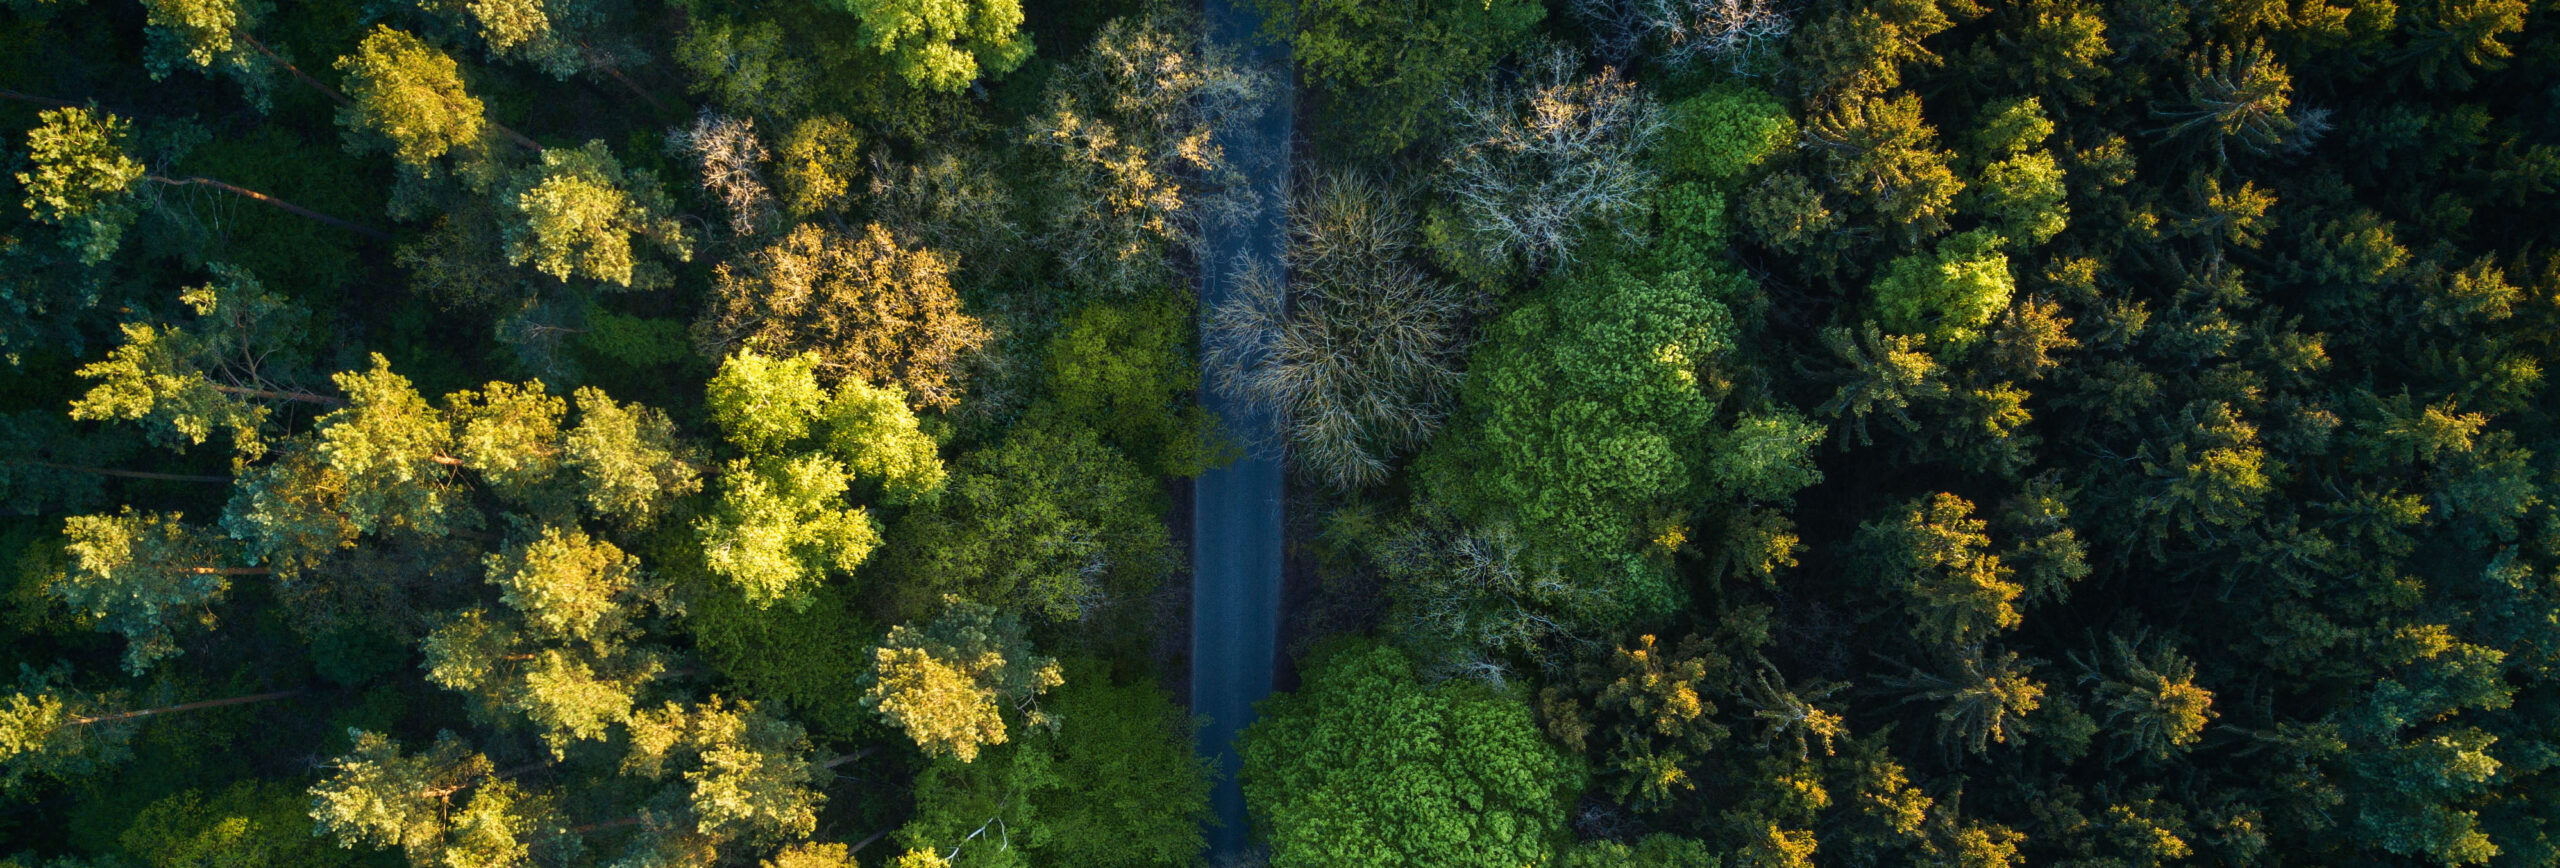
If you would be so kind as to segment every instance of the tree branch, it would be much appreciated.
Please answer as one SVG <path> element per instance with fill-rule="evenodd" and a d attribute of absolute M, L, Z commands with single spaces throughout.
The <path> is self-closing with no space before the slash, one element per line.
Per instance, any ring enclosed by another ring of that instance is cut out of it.
<path fill-rule="evenodd" d="M 392 236 L 383 231 L 324 214 L 267 194 L 209 178 L 197 177 L 175 179 L 158 176 L 146 176 L 146 180 L 173 186 L 207 186 L 249 199 L 309 219 L 385 242 L 393 240 Z"/>
<path fill-rule="evenodd" d="M 22 466 L 36 466 L 115 477 L 202 483 L 227 483 L 233 480 L 231 476 L 177 474 L 129 470 L 66 464 L 34 460 L 7 462 Z"/>
<path fill-rule="evenodd" d="M 74 718 L 69 721 L 71 725 L 82 726 L 133 719 L 155 715 L 269 701 L 300 695 L 306 691 L 300 688 L 289 690 L 203 701 L 82 718 Z"/>

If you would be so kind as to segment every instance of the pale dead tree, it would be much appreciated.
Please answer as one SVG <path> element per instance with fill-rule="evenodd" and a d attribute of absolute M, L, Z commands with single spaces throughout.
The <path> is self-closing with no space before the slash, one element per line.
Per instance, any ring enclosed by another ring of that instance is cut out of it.
<path fill-rule="evenodd" d="M 669 134 L 670 145 L 696 162 L 700 187 L 726 208 L 732 233 L 739 236 L 756 235 L 776 225 L 780 217 L 778 204 L 758 165 L 771 155 L 755 131 L 753 120 L 722 115 L 705 110 L 691 128 Z"/>
<path fill-rule="evenodd" d="M 1587 26 L 1599 56 L 1614 65 L 1624 65 L 1641 56 L 1654 63 L 1678 70 L 1709 62 L 1736 74 L 1746 74 L 1751 60 L 1777 44 L 1792 31 L 1793 21 L 1778 0 L 1569 0 L 1568 11 Z"/>
<path fill-rule="evenodd" d="M 1164 253 L 1198 240 L 1200 228 L 1248 214 L 1257 200 L 1248 176 L 1221 143 L 1223 133 L 1261 115 L 1273 86 L 1273 76 L 1207 41 L 1205 29 L 1188 13 L 1163 10 L 1111 21 L 1098 32 L 1090 48 L 1059 73 L 1046 92 L 1047 108 L 1029 120 L 1027 140 L 1056 156 L 1047 188 L 1048 245 L 1077 280 L 1095 288 L 1132 289 L 1169 283 L 1173 274 Z"/>
<path fill-rule="evenodd" d="M 1206 367 L 1222 386 L 1281 419 L 1280 434 L 1300 472 L 1340 488 L 1351 489 L 1383 481 L 1395 456 L 1420 444 L 1439 428 L 1457 383 L 1458 325 L 1466 307 L 1462 293 L 1415 268 L 1407 258 L 1413 230 L 1409 209 L 1383 187 L 1355 174 L 1319 177 L 1288 209 L 1290 224 L 1285 277 L 1264 264 L 1248 265 L 1237 274 L 1235 291 L 1213 310 L 1205 341 Z"/>
<path fill-rule="evenodd" d="M 1664 126 L 1658 103 L 1611 67 L 1586 78 L 1578 52 L 1561 48 L 1532 58 L 1515 86 L 1489 86 L 1457 99 L 1461 143 L 1448 157 L 1443 186 L 1475 230 L 1520 253 L 1533 268 L 1569 262 L 1577 234 L 1591 227 L 1613 226 L 1632 234 L 1641 222 L 1630 218 L 1641 209 L 1656 176 L 1640 157 Z"/>

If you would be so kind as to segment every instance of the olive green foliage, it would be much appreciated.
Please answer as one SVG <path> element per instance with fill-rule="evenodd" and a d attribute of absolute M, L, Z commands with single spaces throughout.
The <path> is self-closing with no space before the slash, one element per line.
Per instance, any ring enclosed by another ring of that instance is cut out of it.
<path fill-rule="evenodd" d="M 846 499 L 856 482 L 878 492 L 881 503 L 900 506 L 934 499 L 945 486 L 945 473 L 931 438 L 922 433 L 899 392 L 850 379 L 831 391 L 818 384 L 815 355 L 774 360 L 745 350 L 727 361 L 709 385 L 708 401 L 713 419 L 742 456 L 721 468 L 719 505 L 696 525 L 711 572 L 739 586 L 758 607 L 785 601 L 805 609 L 811 589 L 829 573 L 848 573 L 868 559 L 880 542 L 879 528 L 867 509 Z"/>
<path fill-rule="evenodd" d="M 861 679 L 872 669 L 872 647 L 883 631 L 866 616 L 852 587 L 829 583 L 813 590 L 810 607 L 799 611 L 787 606 L 759 607 L 748 600 L 742 591 L 728 586 L 684 593 L 683 620 L 698 654 L 746 692 L 789 707 L 792 719 L 804 722 L 818 736 L 839 739 L 873 736 L 877 720 L 863 705 Z"/>
<path fill-rule="evenodd" d="M 269 102 L 273 60 L 250 34 L 272 10 L 272 5 L 262 0 L 157 0 L 147 3 L 145 65 L 155 80 L 163 79 L 181 66 L 223 74 L 240 82 L 250 103 L 264 110 Z"/>
<path fill-rule="evenodd" d="M 181 514 L 136 513 L 129 506 L 117 514 L 71 517 L 64 525 L 70 568 L 50 590 L 63 604 L 95 620 L 100 628 L 126 636 L 125 669 L 138 673 L 160 659 L 178 654 L 178 634 L 190 626 L 209 627 L 214 617 L 210 607 L 228 591 L 231 574 L 257 571 L 230 564 L 237 555 L 210 529 L 186 525 Z"/>
<path fill-rule="evenodd" d="M 488 131 L 483 102 L 469 93 L 453 58 L 407 33 L 382 24 L 364 37 L 356 52 L 339 59 L 335 66 L 346 75 L 345 89 L 351 102 L 339 111 L 338 121 L 345 129 L 350 150 L 383 150 L 412 171 L 427 172 L 437 158 L 458 151 L 467 157 L 485 149 L 484 136 Z"/>
<path fill-rule="evenodd" d="M 672 216 L 673 207 L 654 175 L 646 170 L 625 170 L 601 141 L 591 141 L 581 148 L 544 150 L 539 166 L 530 169 L 502 194 L 513 218 L 504 231 L 507 258 L 513 264 L 529 264 L 541 273 L 563 281 L 576 277 L 627 289 L 657 289 L 672 280 L 662 266 L 635 254 L 634 239 L 645 240 L 677 261 L 691 260 L 694 235 Z"/>
<path fill-rule="evenodd" d="M 1153 590 L 1174 568 L 1177 556 L 1166 528 L 1157 518 L 1162 508 L 1157 480 L 1082 426 L 1034 423 L 1016 426 L 1001 443 L 963 457 L 938 505 L 912 513 L 896 530 L 898 568 L 913 611 L 949 595 L 1054 622 L 1075 622 L 1114 602 L 1132 599 Z"/>
<path fill-rule="evenodd" d="M 2053 135 L 2053 125 L 2036 99 L 2025 97 L 1995 111 L 1975 135 L 1976 158 L 1984 160 L 1977 182 L 1969 188 L 1974 207 L 1995 222 L 2003 235 L 2027 246 L 2044 243 L 2063 231 L 2069 223 L 2064 173 L 2052 152 L 2039 147 Z"/>
<path fill-rule="evenodd" d="M 1440 131 L 1449 111 L 1447 98 L 1521 43 L 1546 14 L 1542 4 L 1520 0 L 1406 0 L 1390 3 L 1368 3 L 1355 0 L 1318 0 L 1304 4 L 1261 4 L 1270 28 L 1286 34 L 1305 81 L 1319 91 L 1329 124 L 1355 152 L 1374 155 L 1391 154 Z"/>
<path fill-rule="evenodd" d="M 326 834 L 343 847 L 362 845 L 402 850 L 412 864 L 505 864 L 525 858 L 530 847 L 523 841 L 551 814 L 549 802 L 495 776 L 492 761 L 450 732 L 439 733 L 429 749 L 413 755 L 384 734 L 358 730 L 348 733 L 353 747 L 331 760 L 328 777 L 312 788 L 309 813 L 317 834 Z"/>
<path fill-rule="evenodd" d="M 1024 16 L 1018 0 L 832 0 L 860 20 L 859 42 L 886 57 L 906 82 L 922 88 L 948 91 L 966 88 L 982 76 L 1000 76 L 1020 66 L 1033 53 L 1029 36 L 1019 32 Z"/>
<path fill-rule="evenodd" d="M 1005 744 L 1020 730 L 1053 728 L 1057 720 L 1038 706 L 1038 698 L 1063 683 L 1063 672 L 1055 659 L 1034 655 L 1018 618 L 986 606 L 954 600 L 943 614 L 922 626 L 895 626 L 877 649 L 864 700 L 890 724 L 903 730 L 929 756 L 946 756 L 964 764 L 975 761 L 984 747 Z"/>
<path fill-rule="evenodd" d="M 471 696 L 476 714 L 498 722 L 528 721 L 557 757 L 575 743 L 602 739 L 630 720 L 640 690 L 665 670 L 662 651 L 635 645 L 651 604 L 666 606 L 666 590 L 617 547 L 579 532 L 545 528 L 540 537 L 511 546 L 487 558 L 488 581 L 500 590 L 501 609 L 472 608 L 456 614 L 425 638 L 421 648 L 428 682 Z"/>
<path fill-rule="evenodd" d="M 1667 110 L 1667 126 L 1656 157 L 1669 175 L 1718 182 L 1730 182 L 1795 146 L 1798 136 L 1797 125 L 1782 102 L 1764 91 L 1726 85 L 1674 104 Z"/>
<path fill-rule="evenodd" d="M 1563 755 L 1540 736 L 1523 699 L 1462 681 L 1428 688 L 1416 681 L 1412 663 L 1392 648 L 1347 641 L 1308 663 L 1301 690 L 1273 698 L 1244 734 L 1242 784 L 1275 866 L 1418 863 L 1496 866 L 1542 864 L 1564 849 L 1566 813 L 1585 775 L 1578 760 Z"/>
<path fill-rule="evenodd" d="M 244 781 L 215 792 L 187 790 L 157 801 L 137 815 L 118 840 L 123 850 L 140 864 L 154 868 L 251 868 L 255 866 L 296 865 L 317 868 L 358 864 L 358 856 L 313 835 L 305 796 L 294 787 L 267 781 Z"/>
<path fill-rule="evenodd" d="M 67 680 L 69 666 L 58 664 L 44 671 L 20 664 L 17 689 L 0 702 L 0 787 L 13 794 L 30 791 L 32 778 L 71 782 L 128 758 L 133 727 L 125 721 L 96 719 L 110 715 L 108 697 L 86 694 L 61 683 Z"/>
<path fill-rule="evenodd" d="M 1054 733 L 1036 733 L 1008 746 L 992 749 L 975 762 L 939 761 L 922 773 L 917 784 L 918 813 L 897 834 L 912 847 L 960 854 L 955 862 L 970 863 L 1008 858 L 1007 850 L 1016 848 L 1038 863 L 1108 866 L 1175 866 L 1192 864 L 1205 848 L 1200 826 L 1207 815 L 1211 769 L 1193 750 L 1193 721 L 1153 684 L 1116 684 L 1104 669 L 1087 661 L 1070 663 L 1066 683 L 1049 703 L 1061 721 Z M 969 834 L 1000 817 L 1009 835 L 994 841 Z"/>
<path fill-rule="evenodd" d="M 68 108 L 43 111 L 40 125 L 28 133 L 27 154 L 32 169 L 14 176 L 25 191 L 24 206 L 37 221 L 65 227 L 63 242 L 88 263 L 102 262 L 115 254 L 124 233 L 140 213 L 130 197 L 133 187 L 144 176 L 145 167 L 126 154 L 132 125 L 114 114 L 93 108 Z"/>
<path fill-rule="evenodd" d="M 723 264 L 716 269 L 712 307 L 695 327 L 696 342 L 706 355 L 718 356 L 738 346 L 774 357 L 813 354 L 826 381 L 856 381 L 901 389 L 918 409 L 948 409 L 960 401 L 964 365 L 990 338 L 980 319 L 966 312 L 950 281 L 954 262 L 933 250 L 900 244 L 880 225 L 872 224 L 855 234 L 802 225 L 738 265 Z"/>
<path fill-rule="evenodd" d="M 1229 455 L 1215 417 L 1199 406 L 1185 406 L 1183 398 L 1199 387 L 1200 375 L 1191 357 L 1192 315 L 1175 296 L 1161 296 L 1134 304 L 1095 303 L 1079 310 L 1045 348 L 1046 405 L 1075 424 L 1098 431 L 1106 441 L 1156 476 L 1195 476 Z"/>
<path fill-rule="evenodd" d="M 628 525 L 644 527 L 654 522 L 675 499 L 701 489 L 696 446 L 680 439 L 664 412 L 646 405 L 618 403 L 601 390 L 586 386 L 575 393 L 579 421 L 565 436 L 561 449 L 561 464 L 581 476 L 585 505 L 595 514 Z"/>
<path fill-rule="evenodd" d="M 861 135 L 858 129 L 841 117 L 829 115 L 804 119 L 792 127 L 777 143 L 775 154 L 785 207 L 795 215 L 806 215 L 831 209 L 846 201 L 860 172 Z"/>
<path fill-rule="evenodd" d="M 1633 845 L 1605 840 L 1584 842 L 1565 854 L 1560 864 L 1566 868 L 1696 868 L 1720 868 L 1723 859 L 1702 842 L 1656 833 L 1637 839 Z"/>
<path fill-rule="evenodd" d="M 1905 505 L 1860 528 L 1860 541 L 1874 557 L 1874 580 L 1902 600 L 1914 638 L 1950 646 L 1973 645 L 2019 623 L 2020 615 L 2012 605 L 2025 590 L 2013 580 L 2014 571 L 1989 549 L 1985 522 L 1974 517 L 1972 504 L 1951 494 L 1940 493 Z"/>
<path fill-rule="evenodd" d="M 323 403 L 328 399 L 296 387 L 294 382 L 307 313 L 271 292 L 257 278 L 235 267 L 214 265 L 214 282 L 184 291 L 179 298 L 196 316 L 183 326 L 123 325 L 123 340 L 105 359 L 80 367 L 78 374 L 96 384 L 70 405 L 70 418 L 141 421 L 155 440 L 178 447 L 204 444 L 217 431 L 224 432 L 235 452 L 252 459 L 264 453 L 272 433 L 270 421 L 279 402 Z"/>
<path fill-rule="evenodd" d="M 667 783 L 681 795 L 680 809 L 667 819 L 680 833 L 664 843 L 691 849 L 701 843 L 682 839 L 693 836 L 717 840 L 742 839 L 759 847 L 804 838 L 815 829 L 817 811 L 826 798 L 816 789 L 827 773 L 810 757 L 811 743 L 800 725 L 764 712 L 751 702 L 734 702 L 715 695 L 710 701 L 687 706 L 671 703 L 635 714 L 631 727 L 631 748 L 621 768 L 626 775 Z"/>
<path fill-rule="evenodd" d="M 1874 306 L 1881 324 L 1892 332 L 1925 336 L 1942 345 L 1965 346 L 1979 339 L 1984 328 L 2007 306 L 2016 285 L 2007 256 L 2000 252 L 2005 240 L 1984 229 L 1945 238 L 1932 253 L 1906 255 L 1888 263 L 1873 285 Z"/>

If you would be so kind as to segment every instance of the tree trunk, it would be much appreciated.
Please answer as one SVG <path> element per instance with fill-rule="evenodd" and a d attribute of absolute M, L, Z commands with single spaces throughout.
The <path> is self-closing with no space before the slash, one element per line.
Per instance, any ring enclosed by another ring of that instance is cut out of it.
<path fill-rule="evenodd" d="M 215 383 L 211 388 L 222 393 L 272 400 L 292 401 L 330 406 L 344 406 L 344 400 L 301 390 L 280 391 L 221 385 Z"/>
<path fill-rule="evenodd" d="M 81 104 L 53 98 L 34 95 L 7 89 L 0 89 L 0 99 L 6 99 L 61 108 L 78 108 Z"/>
<path fill-rule="evenodd" d="M 207 186 L 237 195 L 309 219 L 385 242 L 393 240 L 392 236 L 383 231 L 317 212 L 270 195 L 216 180 L 202 177 L 175 179 L 156 176 L 146 176 L 146 180 L 173 186 Z"/>
<path fill-rule="evenodd" d="M 231 476 L 176 474 L 63 464 L 53 462 L 28 460 L 8 463 L 24 466 L 35 466 L 114 477 L 201 483 L 227 483 L 233 480 Z"/>
<path fill-rule="evenodd" d="M 573 834 L 584 834 L 604 830 L 638 825 L 643 821 L 637 815 L 604 822 L 587 824 L 571 827 L 568 831 Z"/>
<path fill-rule="evenodd" d="M 350 100 L 341 93 L 307 74 L 293 64 L 286 61 L 260 41 L 246 32 L 235 28 L 230 33 L 297 78 L 341 106 L 349 105 Z"/>
<path fill-rule="evenodd" d="M 196 575 L 218 575 L 229 576 L 272 575 L 272 569 L 265 567 L 209 567 L 197 566 L 176 568 L 178 572 Z"/>
<path fill-rule="evenodd" d="M 663 117 L 670 113 L 668 107 L 648 92 L 629 79 L 611 62 L 611 58 L 593 48 L 591 45 L 582 40 L 578 44 L 591 64 L 622 85 L 648 104 Z"/>
<path fill-rule="evenodd" d="M 538 154 L 544 151 L 543 147 L 528 137 L 494 120 L 488 120 L 484 119 L 484 123 L 491 129 L 498 132 L 515 143 Z"/>
<path fill-rule="evenodd" d="M 848 850 L 849 853 L 857 853 L 865 847 L 879 840 L 889 834 L 890 829 L 882 829 L 851 845 Z"/>
<path fill-rule="evenodd" d="M 826 760 L 821 763 L 822 767 L 832 770 L 838 766 L 857 761 L 875 753 L 879 750 L 878 746 L 874 745 L 849 754 L 843 755 Z"/>
<path fill-rule="evenodd" d="M 70 721 L 71 725 L 82 726 L 133 719 L 155 715 L 269 701 L 300 695 L 306 691 L 302 689 L 289 690 L 203 701 L 82 718 L 75 718 Z"/>

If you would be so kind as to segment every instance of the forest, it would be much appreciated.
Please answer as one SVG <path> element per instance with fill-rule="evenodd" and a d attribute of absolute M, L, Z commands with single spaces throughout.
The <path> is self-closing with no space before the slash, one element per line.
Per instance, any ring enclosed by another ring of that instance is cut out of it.
<path fill-rule="evenodd" d="M 7 868 L 1137 866 L 2560 866 L 2560 403 L 2541 399 L 2560 335 L 2560 4 L 2533 0 L 1100 0 L 1096 0 L 0 0 L 0 865 Z M 1222 765 L 1191 707 L 1193 480 L 1255 453 L 1286 456 L 1279 684 Z M 1276 213 L 1279 255 L 1199 290 L 1215 236 Z M 1203 400 L 1214 393 L 1277 422 L 1243 437 Z M 1245 133 L 1274 111 L 1293 132 L 1275 155 Z M 1212 810 L 1220 785 L 1241 787 L 1245 817 Z"/>

